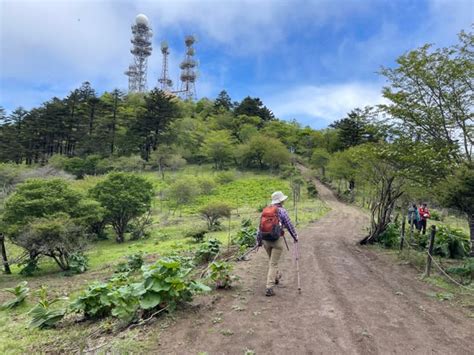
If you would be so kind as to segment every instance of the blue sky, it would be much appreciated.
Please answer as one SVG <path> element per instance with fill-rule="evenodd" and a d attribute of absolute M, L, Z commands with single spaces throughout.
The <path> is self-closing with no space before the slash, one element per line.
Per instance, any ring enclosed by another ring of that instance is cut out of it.
<path fill-rule="evenodd" d="M 214 97 L 225 88 L 234 100 L 240 100 L 247 95 L 260 97 L 279 118 L 296 120 L 316 128 L 321 128 L 342 117 L 353 108 L 382 102 L 380 91 L 385 81 L 376 73 L 381 66 L 393 66 L 398 55 L 429 42 L 441 47 L 454 44 L 461 29 L 469 30 L 474 20 L 474 1 L 466 0 L 385 0 L 315 0 L 311 1 L 255 0 L 146 1 L 104 0 L 0 0 L 0 105 L 10 111 L 20 105 L 31 109 L 54 96 L 63 97 L 86 80 L 100 93 L 117 87 L 126 90 L 127 78 L 123 73 L 130 61 L 130 26 L 138 13 L 147 14 L 153 29 L 153 53 L 149 60 L 148 86 L 155 86 L 161 67 L 160 41 L 167 40 L 170 45 L 171 78 L 177 80 L 179 62 L 184 54 L 183 38 L 185 34 L 196 34 L 198 41 L 195 46 L 200 65 L 198 81 L 196 85 L 198 97 Z"/>

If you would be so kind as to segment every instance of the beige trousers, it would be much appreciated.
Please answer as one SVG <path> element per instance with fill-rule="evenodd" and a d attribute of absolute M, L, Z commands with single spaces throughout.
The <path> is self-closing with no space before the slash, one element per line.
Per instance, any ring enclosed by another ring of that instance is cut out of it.
<path fill-rule="evenodd" d="M 263 240 L 263 245 L 269 257 L 269 267 L 267 277 L 266 288 L 272 288 L 275 284 L 275 279 L 277 275 L 278 269 L 278 263 L 280 258 L 283 251 L 284 245 L 283 237 L 281 237 L 276 241 L 269 241 Z"/>

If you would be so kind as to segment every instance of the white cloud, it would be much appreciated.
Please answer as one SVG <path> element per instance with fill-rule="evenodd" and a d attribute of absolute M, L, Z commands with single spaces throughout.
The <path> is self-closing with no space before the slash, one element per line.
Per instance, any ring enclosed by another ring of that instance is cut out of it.
<path fill-rule="evenodd" d="M 374 83 L 355 83 L 347 83 L 330 85 L 318 86 L 309 85 L 305 86 L 300 86 L 281 91 L 275 94 L 271 94 L 264 98 L 265 103 L 275 114 L 278 118 L 289 119 L 303 117 L 308 124 L 313 125 L 320 125 L 321 121 L 324 121 L 326 125 L 338 119 L 345 117 L 348 112 L 357 107 L 362 108 L 368 105 L 374 105 L 382 103 L 383 99 L 381 95 L 381 86 Z"/>

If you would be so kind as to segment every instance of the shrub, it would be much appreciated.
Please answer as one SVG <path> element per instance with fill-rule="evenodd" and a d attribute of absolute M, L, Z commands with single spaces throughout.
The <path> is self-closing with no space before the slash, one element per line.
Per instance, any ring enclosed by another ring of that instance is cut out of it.
<path fill-rule="evenodd" d="M 117 272 L 121 273 L 122 272 L 132 272 L 140 269 L 141 267 L 144 263 L 144 256 L 143 252 L 139 252 L 134 254 L 128 255 L 126 256 L 127 262 L 118 264 L 116 271 Z"/>
<path fill-rule="evenodd" d="M 47 290 L 45 286 L 43 286 L 38 290 L 39 301 L 36 306 L 31 309 L 28 313 L 33 317 L 29 327 L 40 328 L 40 329 L 54 327 L 64 316 L 66 314 L 67 308 L 58 306 L 56 305 L 60 302 L 67 300 L 68 299 L 63 297 L 57 298 L 49 299 L 47 295 Z"/>
<path fill-rule="evenodd" d="M 233 281 L 237 278 L 231 274 L 232 268 L 233 268 L 231 264 L 227 262 L 220 261 L 216 261 L 210 264 L 210 276 L 211 280 L 215 282 L 215 287 L 218 289 L 227 288 L 231 288 Z"/>
<path fill-rule="evenodd" d="M 199 188 L 202 194 L 208 195 L 212 193 L 216 186 L 216 181 L 215 183 L 214 179 L 206 177 L 202 177 L 197 180 L 197 181 Z"/>
<path fill-rule="evenodd" d="M 440 221 L 442 220 L 442 216 L 440 212 L 436 210 L 432 209 L 430 212 L 431 220 L 436 221 Z"/>
<path fill-rule="evenodd" d="M 435 255 L 457 259 L 463 258 L 469 254 L 470 248 L 470 241 L 469 236 L 458 229 L 453 229 L 446 226 L 439 226 L 436 233 L 435 242 L 433 253 Z"/>
<path fill-rule="evenodd" d="M 468 258 L 463 264 L 463 265 L 459 267 L 451 267 L 447 269 L 446 268 L 446 272 L 451 273 L 450 274 L 459 276 L 462 280 L 462 282 L 467 283 L 467 284 L 472 282 L 474 278 L 474 259 L 470 258 Z"/>
<path fill-rule="evenodd" d="M 252 222 L 251 219 L 245 219 L 241 221 L 241 226 L 240 230 L 234 240 L 234 244 L 235 243 L 241 246 L 247 247 L 251 247 L 255 246 L 256 242 L 256 236 L 257 230 L 256 228 L 252 226 Z"/>
<path fill-rule="evenodd" d="M 220 219 L 224 217 L 229 218 L 231 214 L 231 207 L 229 204 L 222 202 L 211 202 L 204 206 L 199 210 L 201 216 L 206 220 L 209 230 L 218 230 L 220 225 Z"/>
<path fill-rule="evenodd" d="M 177 179 L 169 188 L 168 193 L 170 198 L 173 202 L 176 207 L 183 205 L 189 204 L 198 195 L 199 191 L 199 187 L 194 179 L 186 178 Z"/>
<path fill-rule="evenodd" d="M 308 181 L 306 185 L 307 189 L 307 193 L 309 197 L 316 198 L 318 197 L 318 191 L 315 185 L 315 184 L 310 181 Z"/>
<path fill-rule="evenodd" d="M 116 233 L 116 240 L 120 243 L 124 242 L 124 235 L 127 227 L 131 220 L 141 216 L 151 208 L 151 203 L 154 196 L 153 186 L 150 182 L 143 178 L 129 173 L 110 173 L 106 179 L 100 182 L 93 188 L 90 191 L 91 196 L 98 200 L 106 210 L 105 215 L 107 219 L 112 225 Z"/>
<path fill-rule="evenodd" d="M 195 257 L 198 261 L 203 262 L 208 262 L 210 261 L 219 253 L 220 249 L 220 241 L 216 239 L 210 239 L 205 242 L 201 244 L 196 252 Z"/>
<path fill-rule="evenodd" d="M 141 157 L 136 155 L 128 156 L 113 157 L 105 158 L 97 162 L 96 169 L 97 174 L 105 174 L 111 172 L 138 172 L 143 170 L 146 163 Z"/>
<path fill-rule="evenodd" d="M 208 230 L 203 229 L 199 229 L 197 230 L 193 230 L 186 233 L 186 237 L 188 237 L 193 238 L 196 243 L 199 243 L 203 241 L 206 234 L 207 234 Z"/>
<path fill-rule="evenodd" d="M 223 184 L 221 185 L 227 184 L 235 180 L 236 178 L 235 173 L 230 171 L 225 171 L 227 172 L 221 172 L 217 174 L 216 175 L 215 179 L 218 184 Z"/>
<path fill-rule="evenodd" d="M 58 214 L 41 218 L 35 218 L 25 226 L 14 240 L 15 243 L 28 251 L 30 255 L 30 259 L 35 259 L 41 256 L 51 257 L 58 265 L 61 269 L 65 271 L 70 269 L 70 259 L 71 255 L 83 249 L 87 242 L 86 234 L 83 227 L 74 223 L 74 222 L 67 214 L 59 213 Z"/>
<path fill-rule="evenodd" d="M 15 296 L 15 298 L 9 301 L 7 301 L 0 306 L 0 310 L 12 309 L 22 304 L 28 295 L 30 290 L 27 286 L 27 282 L 23 281 L 13 288 L 7 288 L 3 289 L 3 291 L 8 292 Z"/>
<path fill-rule="evenodd" d="M 69 256 L 69 273 L 74 274 L 80 274 L 85 272 L 88 268 L 88 258 L 84 254 L 80 252 L 76 252 Z"/>
<path fill-rule="evenodd" d="M 29 258 L 24 264 L 21 265 L 26 265 L 19 271 L 20 275 L 28 277 L 33 276 L 34 273 L 39 270 L 38 263 L 38 259 L 34 258 L 34 259 Z"/>
<path fill-rule="evenodd" d="M 399 244 L 399 240 L 400 232 L 398 224 L 394 223 L 389 223 L 385 231 L 379 236 L 378 241 L 381 244 L 386 248 L 391 248 L 395 247 Z"/>

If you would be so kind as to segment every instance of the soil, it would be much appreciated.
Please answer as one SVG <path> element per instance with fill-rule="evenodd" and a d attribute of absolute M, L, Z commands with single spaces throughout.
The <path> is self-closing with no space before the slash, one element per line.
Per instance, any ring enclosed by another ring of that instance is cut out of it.
<path fill-rule="evenodd" d="M 164 354 L 243 354 L 248 350 L 261 354 L 465 354 L 473 352 L 474 322 L 460 307 L 433 298 L 428 295 L 438 290 L 418 279 L 418 273 L 409 266 L 394 262 L 393 258 L 357 244 L 364 235 L 368 221 L 367 214 L 355 207 L 339 202 L 328 188 L 317 183 L 320 196 L 333 209 L 320 220 L 299 231 L 300 267 L 302 293 L 298 293 L 295 267 L 292 256 L 293 243 L 289 243 L 290 251 L 283 254 L 280 266 L 283 276 L 272 297 L 265 297 L 264 290 L 268 260 L 266 253 L 262 250 L 250 255 L 250 260 L 236 264 L 235 272 L 241 277 L 237 287 L 229 291 L 219 291 L 218 296 L 201 298 L 193 308 L 178 314 L 174 323 L 156 335 L 153 352 Z"/>

